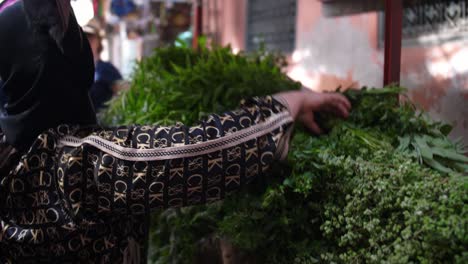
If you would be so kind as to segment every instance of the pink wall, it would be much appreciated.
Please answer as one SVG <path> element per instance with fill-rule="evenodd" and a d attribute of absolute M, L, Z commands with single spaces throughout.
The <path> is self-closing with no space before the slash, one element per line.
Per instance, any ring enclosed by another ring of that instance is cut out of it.
<path fill-rule="evenodd" d="M 371 14 L 334 18 L 327 18 L 322 16 L 322 4 L 318 1 L 298 0 L 298 8 L 296 42 L 296 49 L 292 56 L 292 61 L 289 73 L 291 77 L 303 82 L 307 86 L 315 90 L 334 90 L 339 86 L 345 87 L 366 85 L 375 86 L 382 86 L 383 58 L 381 53 L 377 48 L 377 14 Z"/>
<path fill-rule="evenodd" d="M 298 7 L 296 41 L 296 50 L 290 56 L 290 66 L 287 72 L 292 78 L 315 90 L 335 90 L 338 86 L 347 87 L 371 86 L 381 87 L 383 83 L 383 51 L 378 46 L 378 17 L 377 13 L 372 13 L 334 18 L 324 17 L 322 13 L 322 4 L 316 0 L 298 0 Z M 430 113 L 432 117 L 454 124 L 453 137 L 462 137 L 468 145 L 468 42 L 452 42 L 429 47 L 403 47 L 402 56 L 402 65 L 401 84 L 409 89 L 409 96 L 417 104 Z M 246 6 L 246 0 L 204 0 L 209 2 L 217 1 L 222 12 L 214 12 L 209 16 L 205 18 L 212 23 L 217 18 L 219 37 L 218 41 L 223 44 L 231 44 L 235 50 L 245 48 Z M 217 28 L 211 24 L 211 29 Z"/>
<path fill-rule="evenodd" d="M 246 21 L 247 0 L 204 0 L 204 33 L 214 38 L 218 42 L 224 45 L 230 44 L 234 51 L 239 51 L 245 49 L 245 35 Z"/>

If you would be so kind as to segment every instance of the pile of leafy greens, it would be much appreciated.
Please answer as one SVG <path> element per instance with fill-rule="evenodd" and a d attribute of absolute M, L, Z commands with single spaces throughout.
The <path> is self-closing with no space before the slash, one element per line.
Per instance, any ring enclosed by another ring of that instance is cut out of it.
<path fill-rule="evenodd" d="M 399 87 L 387 87 L 378 89 L 349 90 L 344 92 L 354 105 L 349 120 L 344 121 L 320 114 L 321 125 L 329 130 L 329 134 L 319 137 L 312 137 L 298 126 L 291 146 L 288 164 L 279 164 L 270 177 L 260 179 L 246 190 L 227 198 L 224 202 L 205 206 L 167 210 L 153 216 L 151 262 L 156 263 L 194 263 L 200 252 L 200 242 L 203 238 L 220 237 L 227 239 L 246 254 L 253 253 L 254 263 L 468 263 L 468 229 L 467 188 L 468 161 L 464 146 L 448 139 L 449 126 L 432 121 L 418 111 L 408 102 L 398 103 L 405 90 Z M 140 62 L 133 77 L 132 88 L 113 101 L 103 118 L 108 124 L 151 123 L 172 124 L 177 121 L 193 124 L 207 113 L 224 111 L 236 107 L 241 99 L 300 88 L 299 84 L 288 79 L 281 71 L 283 57 L 262 51 L 252 54 L 233 55 L 228 48 L 215 47 L 196 51 L 185 48 L 164 48 L 156 50 L 155 55 Z"/>

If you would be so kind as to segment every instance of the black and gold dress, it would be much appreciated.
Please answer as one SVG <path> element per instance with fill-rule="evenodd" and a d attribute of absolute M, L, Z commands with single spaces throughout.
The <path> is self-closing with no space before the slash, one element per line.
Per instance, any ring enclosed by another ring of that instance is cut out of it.
<path fill-rule="evenodd" d="M 26 153 L 0 175 L 0 263 L 146 263 L 150 212 L 164 208 L 197 205 L 217 201 L 267 172 L 273 162 L 285 157 L 293 120 L 287 108 L 280 102 L 280 98 L 264 97 L 248 100 L 238 110 L 219 115 L 211 115 L 196 126 L 190 127 L 179 125 L 171 127 L 155 126 L 126 126 L 109 129 L 63 125 L 40 134 Z"/>

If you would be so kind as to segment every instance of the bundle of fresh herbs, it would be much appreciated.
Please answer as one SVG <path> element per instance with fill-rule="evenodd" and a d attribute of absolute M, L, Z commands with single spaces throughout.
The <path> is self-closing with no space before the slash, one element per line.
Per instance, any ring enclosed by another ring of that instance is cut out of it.
<path fill-rule="evenodd" d="M 194 263 L 199 251 L 199 240 L 209 237 L 224 237 L 245 253 L 254 252 L 256 263 L 468 263 L 468 210 L 466 206 L 468 199 L 466 176 L 468 172 L 465 148 L 447 138 L 450 127 L 432 121 L 419 112 L 409 103 L 398 104 L 398 98 L 405 90 L 396 86 L 377 89 L 348 90 L 344 94 L 353 102 L 353 110 L 349 119 L 344 121 L 321 115 L 321 124 L 330 131 L 326 136 L 312 137 L 298 128 L 292 144 L 288 163 L 275 170 L 278 174 L 253 185 L 249 190 L 230 197 L 222 203 L 212 205 L 164 211 L 155 216 L 152 237 L 153 248 L 150 258 L 155 263 Z M 275 93 L 284 90 L 297 89 L 299 85 L 286 77 L 278 66 L 278 56 L 262 52 L 251 55 L 233 55 L 228 48 L 215 47 L 198 51 L 182 48 L 168 48 L 157 50 L 154 56 L 140 63 L 134 76 L 132 88 L 113 101 L 104 119 L 113 124 L 174 122 L 179 120 L 191 125 L 206 113 L 223 111 L 235 107 L 242 98 Z"/>
<path fill-rule="evenodd" d="M 260 96 L 282 91 L 300 88 L 300 84 L 292 81 L 286 76 L 281 73 L 281 69 L 275 65 L 283 61 L 282 57 L 261 51 L 248 56 L 232 54 L 228 47 L 209 50 L 205 48 L 197 51 L 186 48 L 169 47 L 156 50 L 155 55 L 140 62 L 133 76 L 130 91 L 124 93 L 118 98 L 113 101 L 104 116 L 104 122 L 108 124 L 150 123 L 173 124 L 178 121 L 187 124 L 193 124 L 206 114 L 222 112 L 237 107 L 242 99 L 254 96 Z"/>
<path fill-rule="evenodd" d="M 376 90 L 349 91 L 345 93 L 353 102 L 354 108 L 348 121 L 327 120 L 328 126 L 333 125 L 328 135 L 316 138 L 299 131 L 293 141 L 289 161 L 292 171 L 280 184 L 272 185 L 262 194 L 256 207 L 245 203 L 236 207 L 241 197 L 230 205 L 236 209 L 226 213 L 219 223 L 221 233 L 233 240 L 235 244 L 249 251 L 261 252 L 259 263 L 291 263 L 293 259 L 298 263 L 466 263 L 468 255 L 467 247 L 468 209 L 465 205 L 468 200 L 466 180 L 468 158 L 464 157 L 462 147 L 452 143 L 446 138 L 447 126 L 429 120 L 416 112 L 410 104 L 398 105 L 397 100 L 402 88 L 390 87 Z M 429 157 L 427 161 L 420 159 L 419 150 L 407 148 L 408 144 L 405 138 L 422 138 L 435 143 L 427 144 L 428 151 L 440 154 Z M 445 168 L 430 166 L 439 158 L 444 160 Z M 435 145 L 438 141 L 447 143 L 442 147 Z"/>

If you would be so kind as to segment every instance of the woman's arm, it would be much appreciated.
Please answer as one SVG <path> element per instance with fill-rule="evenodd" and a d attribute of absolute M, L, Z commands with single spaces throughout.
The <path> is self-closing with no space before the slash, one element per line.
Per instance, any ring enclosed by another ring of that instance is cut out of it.
<path fill-rule="evenodd" d="M 73 208 L 91 208 L 101 213 L 112 212 L 139 214 L 162 208 L 187 206 L 208 203 L 223 199 L 227 194 L 237 190 L 268 171 L 273 162 L 286 157 L 288 143 L 294 119 L 306 114 L 307 107 L 319 108 L 314 95 L 301 92 L 290 92 L 272 97 L 256 98 L 245 102 L 240 109 L 220 115 L 211 115 L 197 126 L 189 127 L 181 125 L 172 127 L 156 126 L 132 126 L 98 131 L 86 137 L 80 137 L 78 131 L 74 137 L 69 136 L 63 137 L 60 142 L 66 155 L 70 155 L 72 160 L 78 158 L 82 160 L 82 164 L 61 164 L 68 175 L 77 175 L 83 171 L 85 177 L 64 185 L 64 189 L 82 188 L 79 195 L 69 195 Z"/>
<path fill-rule="evenodd" d="M 63 147 L 64 155 L 76 156 L 67 159 L 82 159 L 82 164 L 61 164 L 66 175 L 76 175 L 81 171 L 85 171 L 82 179 L 76 179 L 70 183 L 64 182 L 66 192 L 71 192 L 76 188 L 81 188 L 81 195 L 69 196 L 74 208 L 88 208 L 93 207 L 102 213 L 114 211 L 122 213 L 142 213 L 161 208 L 187 206 L 212 202 L 223 199 L 226 194 L 237 190 L 265 172 L 275 160 L 285 156 L 289 132 L 292 128 L 293 118 L 286 107 L 271 97 L 250 99 L 240 109 L 220 115 L 211 115 L 196 126 L 190 127 L 179 125 L 171 127 L 159 126 L 130 126 L 96 131 L 89 136 L 81 137 L 79 135 L 63 137 L 60 143 Z"/>

